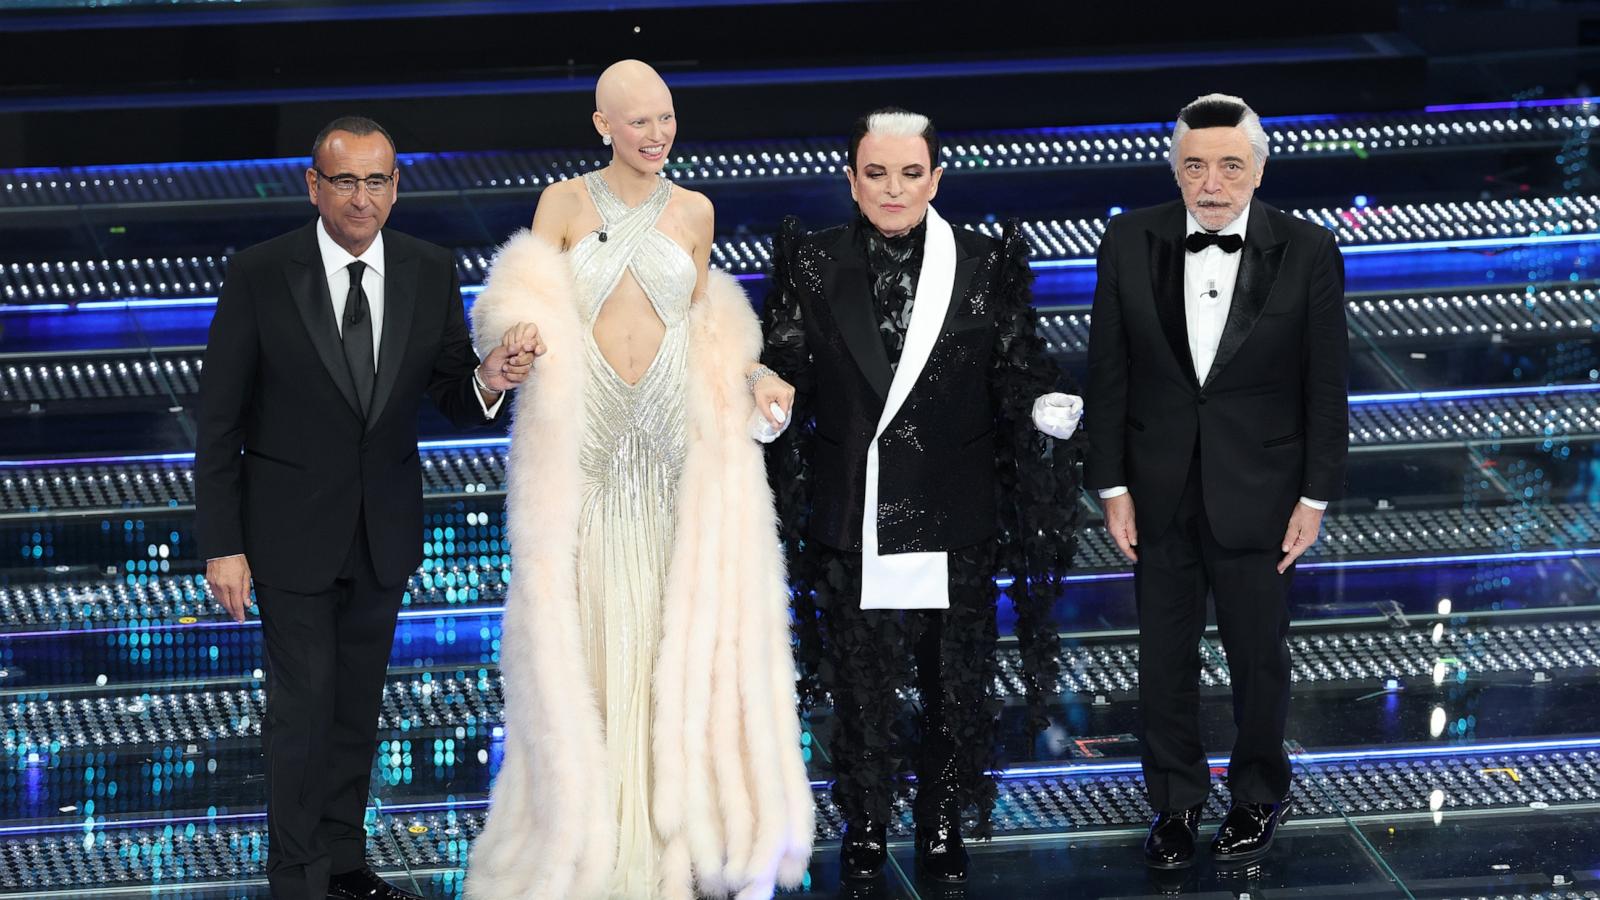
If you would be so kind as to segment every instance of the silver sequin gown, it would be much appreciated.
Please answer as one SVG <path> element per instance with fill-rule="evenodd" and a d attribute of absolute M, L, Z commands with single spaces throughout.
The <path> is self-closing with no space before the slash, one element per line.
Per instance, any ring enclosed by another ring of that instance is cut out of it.
<path fill-rule="evenodd" d="M 647 200 L 631 209 L 613 194 L 597 171 L 584 176 L 585 187 L 604 221 L 605 241 L 597 233 L 588 235 L 570 251 L 587 349 L 587 428 L 581 452 L 583 488 L 578 541 L 578 605 L 583 648 L 597 695 L 605 734 L 606 770 L 619 827 L 618 853 L 608 895 L 616 900 L 646 900 L 656 895 L 660 849 L 651 821 L 652 674 L 660 638 L 662 605 L 674 537 L 676 497 L 686 449 L 685 400 L 687 317 L 697 275 L 691 256 L 656 227 L 673 189 L 665 178 Z M 605 302 L 630 272 L 666 329 L 656 357 L 636 384 L 629 385 L 605 359 L 593 337 L 593 326 Z"/>

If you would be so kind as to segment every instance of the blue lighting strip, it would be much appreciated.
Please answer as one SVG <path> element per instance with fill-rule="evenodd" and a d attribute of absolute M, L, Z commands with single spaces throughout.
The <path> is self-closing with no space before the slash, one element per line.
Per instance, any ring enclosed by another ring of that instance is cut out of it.
<path fill-rule="evenodd" d="M 1349 404 L 1358 405 L 1383 403 L 1432 402 L 1467 399 L 1477 399 L 1565 393 L 1592 393 L 1600 390 L 1600 382 L 1538 385 L 1492 388 L 1406 392 L 1357 395 L 1349 397 Z"/>
<path fill-rule="evenodd" d="M 1517 562 L 1558 560 L 1600 556 L 1600 547 L 1581 547 L 1555 550 L 1505 552 L 1422 557 L 1357 560 L 1332 560 L 1308 563 L 1298 567 L 1303 569 L 1324 570 L 1362 568 L 1377 568 L 1416 565 L 1452 564 L 1486 562 Z"/>
<path fill-rule="evenodd" d="M 0 460 L 0 468 L 42 467 L 67 465 L 118 464 L 156 462 L 192 462 L 195 456 L 192 452 L 92 457 L 19 460 Z M 441 439 L 417 441 L 419 450 L 476 449 L 509 445 L 509 437 Z"/>
<path fill-rule="evenodd" d="M 215 296 L 186 298 L 142 298 L 122 300 L 96 301 L 86 301 L 76 304 L 76 309 L 84 311 L 123 311 L 141 309 L 187 308 L 201 308 L 214 306 L 218 300 Z M 58 304 L 45 304 L 53 307 Z"/>
<path fill-rule="evenodd" d="M 1291 756 L 1292 761 L 1304 764 L 1357 762 L 1381 759 L 1385 760 L 1450 757 L 1571 750 L 1600 749 L 1600 737 L 1573 738 L 1526 741 L 1508 741 L 1483 744 L 1356 749 L 1316 752 L 1301 752 Z M 997 777 L 1006 780 L 1060 776 L 1111 774 L 1142 771 L 1139 761 L 1116 761 L 1103 763 L 1077 763 L 1053 765 L 1016 767 L 994 773 Z M 1212 756 L 1207 758 L 1210 767 L 1226 767 L 1229 761 L 1227 756 Z"/>
<path fill-rule="evenodd" d="M 0 468 L 37 467 L 64 465 L 121 464 L 147 462 L 192 462 L 194 457 L 192 452 L 178 453 L 112 456 L 24 460 L 0 460 Z"/>
<path fill-rule="evenodd" d="M 475 449 L 509 445 L 510 437 L 497 437 L 495 438 L 470 438 L 426 440 L 417 442 L 419 450 L 466 449 Z"/>
<path fill-rule="evenodd" d="M 1432 113 L 1475 111 L 1508 110 L 1565 106 L 1589 106 L 1600 102 L 1600 97 L 1575 97 L 1543 100 L 1520 100 L 1453 104 L 1433 105 L 1424 107 L 1425 112 Z"/>
<path fill-rule="evenodd" d="M 1466 554 L 1451 556 L 1407 557 L 1315 561 L 1298 565 L 1299 570 L 1339 570 L 1484 563 L 1509 563 L 1566 560 L 1600 556 L 1600 546 L 1565 549 Z M 259 619 L 249 618 L 242 624 L 226 620 L 206 620 L 191 624 L 162 623 L 145 626 L 120 625 L 89 628 L 15 632 L 0 632 L 0 640 L 52 637 L 74 634 L 93 634 L 174 630 L 194 628 L 246 628 L 259 626 Z M 464 605 L 433 608 L 428 607 L 403 609 L 398 618 L 408 620 L 426 620 L 439 618 L 492 617 L 504 614 L 505 605 Z M 1081 584 L 1131 580 L 1134 574 L 1128 569 L 1063 577 L 1063 583 Z M 996 579 L 1002 590 L 1010 586 L 1010 579 Z"/>
<path fill-rule="evenodd" d="M 1340 246 L 1340 252 L 1345 255 L 1355 255 L 1371 253 L 1401 253 L 1434 250 L 1494 249 L 1506 247 L 1567 244 L 1600 240 L 1600 234 L 1593 232 L 1559 234 L 1540 234 L 1512 237 L 1430 241 L 1403 243 Z"/>
<path fill-rule="evenodd" d="M 77 629 L 71 628 L 10 632 L 0 631 L 0 641 L 25 639 L 135 632 L 139 633 L 148 632 L 153 633 L 193 629 L 211 629 L 260 627 L 259 618 L 248 618 L 241 624 L 228 619 L 210 619 L 191 623 L 163 622 L 146 625 L 125 624 Z M 399 619 L 417 619 L 452 618 L 476 616 L 492 617 L 504 614 L 505 605 L 459 606 L 432 608 L 401 609 Z M 176 575 L 173 580 L 186 579 L 194 576 Z"/>
<path fill-rule="evenodd" d="M 1460 564 L 1486 562 L 1522 562 L 1558 560 L 1600 556 L 1600 547 L 1577 548 L 1553 550 L 1466 554 L 1450 556 L 1439 556 L 1330 560 L 1299 563 L 1297 569 L 1304 571 L 1379 568 Z M 1081 575 L 1068 575 L 1061 580 L 1066 583 L 1091 583 L 1132 579 L 1132 571 L 1119 570 Z"/>
<path fill-rule="evenodd" d="M 1436 241 L 1346 246 L 1340 248 L 1344 255 L 1422 252 L 1440 250 L 1498 249 L 1512 247 L 1557 245 L 1600 241 L 1600 233 L 1585 232 L 1568 234 Z M 0 304 L 0 316 L 78 311 L 82 312 L 131 311 L 156 309 L 203 308 L 214 306 L 218 299 L 214 295 L 188 298 L 140 298 L 72 303 Z M 1094 257 L 1035 261 L 1029 264 L 1035 271 L 1092 268 L 1098 263 Z M 741 282 L 758 281 L 766 278 L 765 273 L 741 273 L 733 276 Z M 474 298 L 484 289 L 480 284 L 461 287 L 463 297 Z"/>
<path fill-rule="evenodd" d="M 1600 381 L 1570 384 L 1530 385 L 1475 389 L 1466 389 L 1351 395 L 1348 402 L 1352 405 L 1365 405 L 1387 403 L 1439 402 L 1468 399 L 1487 399 L 1522 396 L 1539 396 L 1574 393 L 1585 394 L 1600 392 Z M 193 452 L 66 458 L 0 460 L 0 468 L 29 468 L 33 467 L 160 462 L 193 462 Z M 509 445 L 510 437 L 499 436 L 490 438 L 435 439 L 418 441 L 418 450 L 482 449 Z"/>
<path fill-rule="evenodd" d="M 181 172 L 210 169 L 236 169 L 244 167 L 309 166 L 309 157 L 270 157 L 249 159 L 97 164 L 74 166 L 41 166 L 0 169 L 0 174 L 40 178 L 68 179 L 86 175 L 109 175 L 114 177 L 131 172 Z M 1129 123 L 1114 123 L 989 130 L 946 135 L 947 145 L 969 140 L 1044 135 L 1073 136 L 1095 136 L 1109 132 L 1140 131 L 1172 128 L 1173 120 Z M 1572 97 L 1551 99 L 1434 105 L 1423 107 L 1425 113 L 1439 113 L 1533 109 L 1600 104 L 1600 97 Z M 481 158 L 501 155 L 496 151 L 428 151 L 401 153 L 398 158 L 399 164 L 407 168 L 426 161 Z M 1264 117 L 1261 122 L 1268 128 L 1361 119 L 1369 116 L 1328 113 Z M 696 142 L 689 150 L 702 153 L 710 149 L 744 146 L 744 141 Z M 355 13 L 348 8 L 339 10 L 338 17 L 347 18 Z M 562 89 L 571 89 L 570 80 L 562 79 Z M 742 84 L 748 73 L 737 73 Z M 836 139 L 843 144 L 844 136 L 834 135 Z M 812 68 L 801 73 L 816 73 Z M 236 13 L 229 11 L 230 21 Z"/>
<path fill-rule="evenodd" d="M 1495 742 L 1482 744 L 1355 749 L 1295 753 L 1290 759 L 1299 764 L 1321 764 L 1403 759 L 1456 758 L 1468 756 L 1584 750 L 1600 750 L 1600 736 L 1558 739 Z M 54 823 L 37 825 L 0 826 L 0 837 L 102 831 L 150 826 L 212 825 L 218 823 L 260 821 L 266 818 L 265 811 L 244 813 L 225 813 L 216 815 Z M 1016 767 L 992 773 L 1003 780 L 1137 773 L 1142 768 L 1138 761 L 1112 761 L 1108 762 Z M 488 798 L 466 799 L 394 804 L 371 808 L 380 814 L 413 814 L 443 811 L 487 808 Z M 1227 766 L 1228 758 L 1208 757 L 1208 764 L 1213 767 Z M 828 787 L 829 781 L 810 781 L 813 790 Z"/>

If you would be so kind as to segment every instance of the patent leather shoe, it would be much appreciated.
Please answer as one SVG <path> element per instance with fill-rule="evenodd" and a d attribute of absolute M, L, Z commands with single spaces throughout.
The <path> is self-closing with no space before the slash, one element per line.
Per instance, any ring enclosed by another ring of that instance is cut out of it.
<path fill-rule="evenodd" d="M 854 880 L 868 880 L 877 878 L 881 874 L 887 858 L 886 826 L 868 822 L 863 824 L 847 823 L 841 846 L 841 874 L 843 878 Z"/>
<path fill-rule="evenodd" d="M 364 866 L 359 869 L 331 876 L 327 893 L 328 900 L 424 900 L 420 896 L 397 888 L 383 880 L 369 867 Z"/>
<path fill-rule="evenodd" d="M 969 856 L 965 849 L 957 818 L 941 816 L 937 822 L 929 825 L 919 825 L 916 830 L 916 850 L 919 873 L 934 881 L 955 884 L 964 883 L 968 878 Z"/>
<path fill-rule="evenodd" d="M 1144 847 L 1145 861 L 1150 868 L 1161 870 L 1173 870 L 1187 868 L 1192 864 L 1195 856 L 1197 835 L 1202 805 L 1197 805 L 1188 809 L 1176 811 L 1160 811 L 1153 820 Z"/>
<path fill-rule="evenodd" d="M 1217 832 L 1211 844 L 1214 858 L 1221 863 L 1241 863 L 1253 861 L 1265 856 L 1270 849 L 1277 829 L 1286 817 L 1290 802 L 1286 798 L 1283 802 L 1267 804 L 1242 802 L 1235 802 Z"/>

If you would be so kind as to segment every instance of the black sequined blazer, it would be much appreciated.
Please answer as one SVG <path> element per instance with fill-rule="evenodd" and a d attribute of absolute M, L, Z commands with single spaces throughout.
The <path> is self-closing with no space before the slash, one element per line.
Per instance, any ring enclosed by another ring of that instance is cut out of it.
<path fill-rule="evenodd" d="M 1011 230 L 1003 241 L 957 227 L 955 286 L 941 334 L 909 396 L 880 442 L 879 547 L 888 552 L 949 551 L 979 543 L 997 532 L 997 464 L 1003 443 L 1038 440 L 1029 422 L 1033 397 L 1058 388 L 1059 372 L 1037 344 L 1025 244 Z M 806 234 L 791 217 L 776 240 L 772 288 L 766 303 L 764 362 L 797 388 L 796 425 L 775 452 L 806 457 L 774 468 L 810 482 L 802 487 L 810 498 L 805 534 L 811 540 L 844 551 L 860 551 L 867 454 L 893 377 L 874 313 L 866 262 L 854 234 L 859 222 Z"/>

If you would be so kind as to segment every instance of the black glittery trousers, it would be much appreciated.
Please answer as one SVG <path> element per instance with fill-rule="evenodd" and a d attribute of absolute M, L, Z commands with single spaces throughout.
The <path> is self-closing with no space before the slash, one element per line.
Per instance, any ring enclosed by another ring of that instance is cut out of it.
<path fill-rule="evenodd" d="M 995 728 L 1002 701 L 994 695 L 997 590 L 993 584 L 994 544 L 989 541 L 950 554 L 950 608 L 946 610 L 861 610 L 861 555 L 817 546 L 815 595 L 823 647 L 819 670 L 821 685 L 833 698 L 834 726 L 826 748 L 836 771 L 831 795 L 848 823 L 889 823 L 896 777 L 911 769 L 919 782 L 914 809 L 917 822 L 932 823 L 936 817 L 975 812 L 978 836 L 987 835 L 996 789 L 989 772 L 997 762 Z M 902 697 L 913 682 L 921 700 L 919 717 Z"/>

